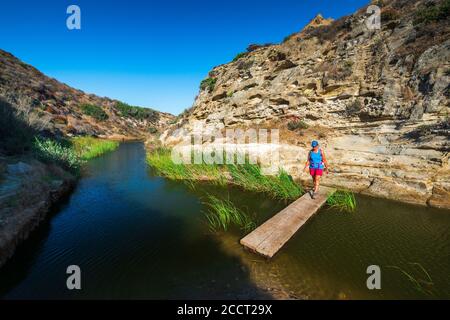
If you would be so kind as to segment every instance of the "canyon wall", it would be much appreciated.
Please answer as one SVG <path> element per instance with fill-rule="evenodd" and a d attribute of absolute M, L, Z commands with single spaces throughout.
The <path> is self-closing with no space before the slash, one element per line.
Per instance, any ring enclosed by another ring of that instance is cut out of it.
<path fill-rule="evenodd" d="M 174 145 L 183 139 L 176 129 L 192 130 L 195 123 L 200 123 L 210 130 L 223 130 L 227 128 L 279 128 L 281 133 L 280 153 L 282 166 L 297 178 L 307 181 L 309 177 L 301 172 L 312 140 L 319 140 L 329 159 L 331 173 L 323 179 L 324 184 L 375 196 L 437 207 L 450 208 L 449 129 L 450 38 L 449 1 L 394 0 L 373 2 L 381 7 L 381 29 L 373 29 L 366 26 L 370 15 L 365 7 L 354 14 L 335 21 L 318 15 L 303 30 L 288 37 L 281 44 L 251 45 L 246 52 L 237 56 L 234 61 L 214 68 L 202 83 L 200 92 L 192 108 L 183 113 L 179 120 L 162 134 L 160 140 L 167 145 Z"/>

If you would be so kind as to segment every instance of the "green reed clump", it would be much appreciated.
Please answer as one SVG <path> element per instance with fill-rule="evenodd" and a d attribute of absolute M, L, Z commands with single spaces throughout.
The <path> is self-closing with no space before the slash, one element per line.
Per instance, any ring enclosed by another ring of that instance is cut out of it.
<path fill-rule="evenodd" d="M 337 191 L 328 196 L 327 202 L 326 202 L 330 207 L 339 209 L 340 211 L 354 212 L 356 208 L 356 201 L 355 197 L 353 193 L 348 191 Z"/>
<path fill-rule="evenodd" d="M 223 169 L 223 166 L 217 165 L 210 165 L 205 163 L 197 164 L 177 164 L 173 162 L 172 157 L 171 150 L 166 148 L 159 148 L 147 154 L 147 162 L 160 175 L 173 180 L 184 180 L 188 183 L 191 181 L 201 181 L 206 180 L 218 185 L 226 185 L 227 180 L 226 178 L 226 174 Z"/>
<path fill-rule="evenodd" d="M 209 211 L 204 214 L 206 218 L 211 231 L 215 232 L 222 231 L 227 231 L 231 226 L 235 226 L 239 228 L 243 231 L 248 232 L 255 228 L 256 224 L 252 218 L 247 214 L 237 208 L 228 200 L 222 200 L 212 195 L 208 195 L 205 204 L 209 207 Z"/>
<path fill-rule="evenodd" d="M 83 163 L 83 159 L 81 159 L 74 149 L 74 148 L 61 142 L 54 140 L 35 137 L 34 146 L 34 152 L 37 157 L 42 160 L 48 162 L 52 162 L 72 171 L 78 171 Z"/>
<path fill-rule="evenodd" d="M 158 148 L 147 155 L 147 162 L 156 172 L 162 176 L 166 177 L 173 180 L 181 180 L 185 179 L 190 180 L 191 178 L 191 174 L 186 165 L 182 164 L 177 164 L 172 161 L 171 153 L 170 149 L 162 148 Z"/>
<path fill-rule="evenodd" d="M 237 185 L 246 190 L 266 193 L 273 198 L 283 200 L 293 200 L 299 197 L 303 192 L 301 186 L 297 185 L 289 175 L 285 171 L 281 170 L 277 176 L 267 176 L 262 173 L 259 165 L 246 162 L 245 164 L 231 165 L 205 164 L 177 164 L 173 163 L 170 149 L 160 148 L 148 154 L 147 159 L 147 163 L 155 169 L 157 173 L 170 179 L 177 180 L 189 180 L 197 181 L 206 180 L 223 186 L 229 183 Z"/>
<path fill-rule="evenodd" d="M 87 136 L 88 137 L 77 137 L 72 139 L 71 142 L 76 152 L 81 158 L 85 160 L 89 160 L 97 157 L 109 152 L 113 151 L 119 147 L 119 143 L 115 141 L 105 140 Z"/>
<path fill-rule="evenodd" d="M 263 192 L 268 194 L 275 199 L 288 200 L 293 200 L 298 198 L 303 192 L 302 188 L 292 180 L 293 179 L 282 169 L 277 176 L 267 176 L 262 174 L 261 169 L 257 164 L 246 164 L 240 165 L 229 165 L 228 169 L 232 178 L 232 182 L 247 190 L 258 192 Z"/>

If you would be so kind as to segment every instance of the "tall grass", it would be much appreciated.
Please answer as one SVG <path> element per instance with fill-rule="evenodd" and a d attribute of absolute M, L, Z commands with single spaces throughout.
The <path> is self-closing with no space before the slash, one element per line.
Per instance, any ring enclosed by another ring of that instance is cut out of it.
<path fill-rule="evenodd" d="M 335 193 L 331 194 L 328 198 L 326 203 L 332 208 L 336 208 L 342 211 L 350 212 L 354 212 L 356 208 L 356 201 L 355 197 L 353 193 L 348 191 L 336 191 Z"/>
<path fill-rule="evenodd" d="M 239 186 L 246 190 L 257 192 L 264 192 L 276 199 L 287 200 L 293 200 L 298 198 L 303 192 L 301 186 L 297 185 L 289 175 L 285 171 L 281 170 L 277 176 L 267 176 L 262 174 L 261 169 L 258 165 L 248 163 L 240 165 L 212 165 L 204 163 L 200 164 L 176 164 L 171 160 L 171 150 L 161 148 L 148 154 L 147 163 L 156 170 L 157 174 L 159 174 L 173 180 L 207 180 L 219 185 L 225 185 L 229 183 Z"/>
<path fill-rule="evenodd" d="M 71 140 L 74 149 L 78 156 L 84 160 L 89 160 L 109 152 L 113 151 L 119 146 L 118 142 L 114 141 L 99 139 L 91 137 L 76 137 Z"/>
<path fill-rule="evenodd" d="M 40 159 L 46 162 L 50 162 L 55 163 L 75 173 L 77 173 L 85 161 L 101 155 L 117 148 L 119 144 L 118 142 L 103 140 L 90 137 L 80 137 L 74 138 L 70 141 L 64 140 L 59 141 L 51 139 L 46 139 L 38 137 L 35 137 L 33 147 L 34 154 Z"/>
<path fill-rule="evenodd" d="M 235 226 L 239 228 L 243 231 L 248 232 L 252 230 L 256 227 L 256 224 L 252 218 L 247 214 L 237 208 L 228 200 L 222 200 L 212 195 L 208 195 L 205 204 L 209 207 L 209 211 L 204 214 L 208 222 L 211 231 L 215 232 L 222 231 L 227 231 L 231 226 Z"/>
<path fill-rule="evenodd" d="M 302 188 L 297 184 L 293 180 L 284 170 L 281 170 L 277 176 L 266 176 L 261 173 L 261 168 L 255 164 L 244 164 L 242 165 L 228 165 L 227 167 L 231 175 L 233 183 L 240 186 L 245 189 L 256 192 L 263 192 L 268 194 L 277 199 L 286 200 L 293 200 L 298 198 L 303 192 Z"/>
<path fill-rule="evenodd" d="M 80 168 L 84 161 L 80 158 L 72 147 L 61 142 L 50 139 L 46 139 L 35 137 L 34 146 L 34 154 L 40 159 L 46 162 L 52 162 L 57 164 L 73 172 L 77 172 Z"/>
<path fill-rule="evenodd" d="M 226 181 L 225 172 L 221 166 L 213 165 L 209 165 L 204 163 L 200 164 L 177 164 L 172 161 L 171 150 L 164 148 L 160 148 L 153 151 L 147 155 L 147 163 L 154 168 L 157 173 L 172 180 L 208 180 L 220 185 L 225 185 Z"/>

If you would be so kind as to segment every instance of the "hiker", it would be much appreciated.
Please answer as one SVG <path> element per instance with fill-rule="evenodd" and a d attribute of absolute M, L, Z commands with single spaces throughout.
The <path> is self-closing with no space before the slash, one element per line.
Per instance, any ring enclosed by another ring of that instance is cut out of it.
<path fill-rule="evenodd" d="M 320 182 L 320 180 L 324 170 L 328 175 L 328 166 L 326 158 L 323 150 L 319 148 L 319 144 L 318 141 L 312 141 L 311 145 L 312 149 L 309 151 L 307 161 L 306 160 L 304 171 L 307 172 L 309 167 L 309 172 L 313 179 L 314 187 L 311 192 L 311 196 L 313 200 L 315 195 L 318 191 Z"/>

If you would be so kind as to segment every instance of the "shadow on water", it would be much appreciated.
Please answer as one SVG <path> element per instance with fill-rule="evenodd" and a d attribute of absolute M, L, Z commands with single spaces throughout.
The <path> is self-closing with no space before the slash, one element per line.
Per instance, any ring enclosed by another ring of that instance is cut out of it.
<path fill-rule="evenodd" d="M 42 222 L 39 227 L 34 230 L 26 241 L 18 246 L 14 255 L 0 270 L 0 298 L 17 286 L 20 282 L 24 280 L 32 268 L 42 248 L 46 238 L 47 238 L 51 231 L 51 225 L 50 220 L 55 217 L 68 201 L 68 195 L 50 209 L 52 210 L 47 214 L 47 219 Z"/>

